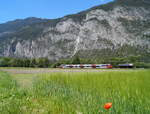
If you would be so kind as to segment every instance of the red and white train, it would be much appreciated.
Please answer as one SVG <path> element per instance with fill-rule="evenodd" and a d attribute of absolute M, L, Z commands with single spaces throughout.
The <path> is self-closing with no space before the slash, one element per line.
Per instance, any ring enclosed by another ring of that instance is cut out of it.
<path fill-rule="evenodd" d="M 110 64 L 63 64 L 58 67 L 60 68 L 93 68 L 106 69 L 110 69 L 114 67 Z"/>

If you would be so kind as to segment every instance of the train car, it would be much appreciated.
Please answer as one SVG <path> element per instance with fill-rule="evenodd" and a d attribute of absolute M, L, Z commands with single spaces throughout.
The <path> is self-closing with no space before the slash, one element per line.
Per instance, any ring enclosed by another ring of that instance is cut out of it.
<path fill-rule="evenodd" d="M 114 67 L 110 64 L 67 64 L 63 65 L 65 64 L 61 65 L 60 64 L 59 68 L 87 68 L 85 69 L 91 68 L 104 69 L 110 69 Z"/>
<path fill-rule="evenodd" d="M 134 68 L 134 64 L 130 63 L 132 64 L 119 64 L 118 67 L 121 68 Z"/>

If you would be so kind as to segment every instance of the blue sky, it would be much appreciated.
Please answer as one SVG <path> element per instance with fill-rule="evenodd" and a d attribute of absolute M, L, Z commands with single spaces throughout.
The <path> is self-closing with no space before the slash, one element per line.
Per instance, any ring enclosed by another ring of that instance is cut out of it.
<path fill-rule="evenodd" d="M 64 16 L 68 14 L 71 14 L 76 13 L 94 6 L 97 5 L 103 4 L 114 0 L 0 0 L 0 23 L 2 23 L 16 19 L 21 19 L 29 17 L 34 17 L 47 18 L 52 19 Z"/>

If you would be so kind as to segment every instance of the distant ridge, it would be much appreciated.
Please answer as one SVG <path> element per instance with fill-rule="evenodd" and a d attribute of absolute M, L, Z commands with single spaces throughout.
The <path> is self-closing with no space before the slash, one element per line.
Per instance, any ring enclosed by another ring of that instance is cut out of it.
<path fill-rule="evenodd" d="M 55 19 L 42 19 L 33 17 L 21 20 L 17 20 L 8 22 L 0 25 L 0 56 L 4 57 L 31 58 L 38 58 L 45 57 L 53 61 L 73 57 L 77 55 L 82 59 L 101 60 L 109 58 L 117 57 L 121 57 L 140 56 L 141 60 L 149 60 L 150 50 L 150 7 L 149 3 L 145 0 L 115 0 L 115 1 L 105 4 L 93 7 L 84 11 L 78 13 L 65 16 L 61 18 Z"/>

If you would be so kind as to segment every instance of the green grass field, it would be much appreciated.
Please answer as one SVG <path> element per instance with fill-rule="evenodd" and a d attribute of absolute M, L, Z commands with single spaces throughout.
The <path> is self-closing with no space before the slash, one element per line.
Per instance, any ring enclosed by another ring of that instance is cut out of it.
<path fill-rule="evenodd" d="M 0 114 L 150 114 L 150 70 L 125 70 L 127 71 L 91 72 L 55 72 L 43 74 L 21 74 L 9 73 L 0 71 Z M 111 109 L 107 110 L 103 109 L 103 105 L 108 102 L 112 102 L 113 105 Z"/>

